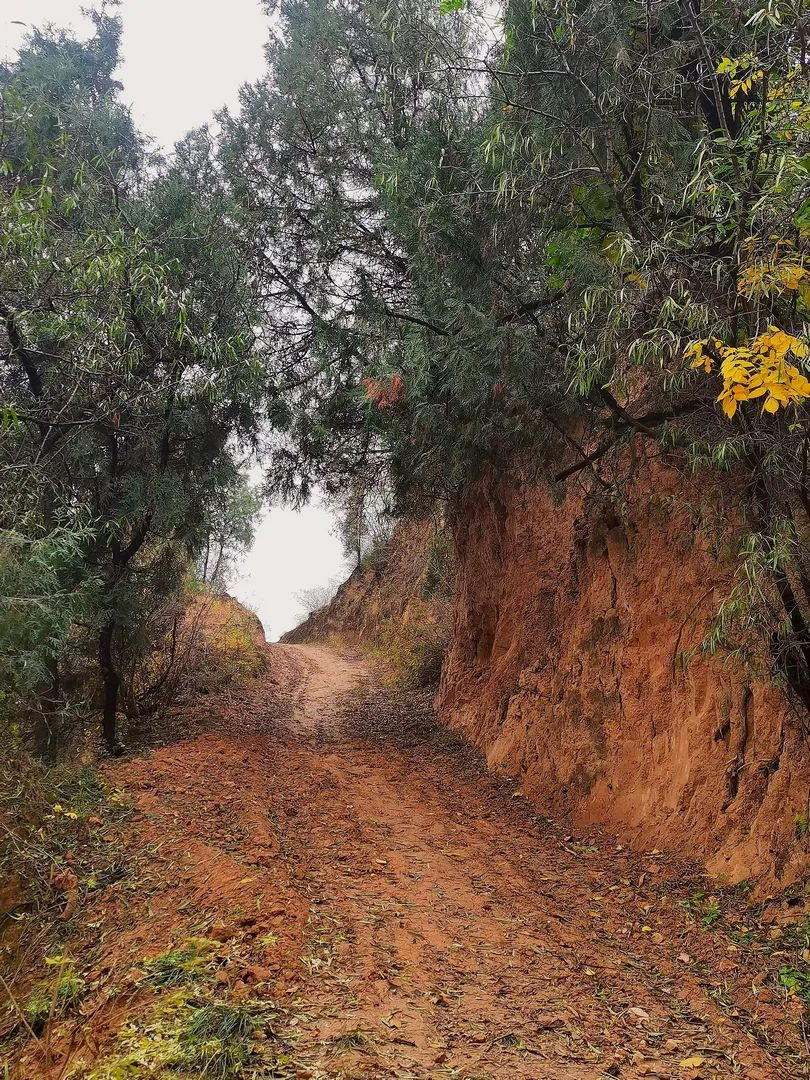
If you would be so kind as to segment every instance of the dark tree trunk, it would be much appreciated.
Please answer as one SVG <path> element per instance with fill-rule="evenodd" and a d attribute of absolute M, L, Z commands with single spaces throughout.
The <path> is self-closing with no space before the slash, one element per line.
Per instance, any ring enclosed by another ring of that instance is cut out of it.
<path fill-rule="evenodd" d="M 102 678 L 102 730 L 105 747 L 112 754 L 117 753 L 117 713 L 119 692 L 121 679 L 113 659 L 113 641 L 117 623 L 111 619 L 102 629 L 99 636 L 99 662 Z"/>
<path fill-rule="evenodd" d="M 208 569 L 210 553 L 210 532 L 206 538 L 206 547 L 203 571 L 203 581 L 208 584 Z"/>
<path fill-rule="evenodd" d="M 217 581 L 224 553 L 224 537 L 222 537 L 218 540 L 219 548 L 217 558 L 210 580 L 210 584 L 215 584 Z M 205 559 L 208 560 L 208 554 Z"/>
<path fill-rule="evenodd" d="M 49 681 L 39 694 L 38 706 L 33 719 L 33 732 L 32 737 L 34 752 L 48 762 L 53 763 L 56 759 L 59 748 L 59 730 L 58 717 L 62 707 L 59 663 L 57 657 L 48 662 Z"/>

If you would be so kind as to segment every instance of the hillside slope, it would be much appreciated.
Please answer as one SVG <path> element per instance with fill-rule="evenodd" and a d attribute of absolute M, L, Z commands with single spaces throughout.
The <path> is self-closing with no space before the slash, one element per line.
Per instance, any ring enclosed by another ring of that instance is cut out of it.
<path fill-rule="evenodd" d="M 442 660 L 450 639 L 452 623 L 454 570 L 451 538 L 443 520 L 405 520 L 398 526 L 386 547 L 370 564 L 359 566 L 340 587 L 331 602 L 280 639 L 287 644 L 336 641 L 347 645 L 364 647 L 378 653 L 387 663 L 396 681 L 410 685 L 431 685 L 438 679 Z"/>

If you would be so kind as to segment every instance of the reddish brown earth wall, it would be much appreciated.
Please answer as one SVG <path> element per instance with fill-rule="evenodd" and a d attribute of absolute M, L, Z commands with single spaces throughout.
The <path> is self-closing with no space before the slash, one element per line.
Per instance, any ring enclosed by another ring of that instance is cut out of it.
<path fill-rule="evenodd" d="M 503 488 L 479 494 L 459 507 L 454 528 L 458 563 L 455 626 L 437 703 L 441 717 L 484 750 L 491 767 L 519 778 L 525 795 L 549 815 L 570 817 L 579 826 L 599 823 L 633 844 L 694 855 L 731 882 L 754 876 L 765 886 L 785 886 L 808 869 L 808 842 L 796 820 L 807 822 L 810 758 L 798 724 L 780 694 L 715 658 L 693 660 L 684 671 L 676 654 L 701 643 L 709 620 L 729 588 L 729 571 L 717 561 L 706 535 L 683 506 L 693 496 L 680 473 L 658 466 L 642 475 L 621 522 L 614 512 L 587 504 L 581 493 L 571 492 L 559 506 L 542 487 Z"/>
<path fill-rule="evenodd" d="M 378 644 L 381 630 L 389 623 L 406 621 L 410 618 L 431 617 L 433 613 L 416 603 L 421 595 L 421 586 L 436 525 L 426 519 L 400 522 L 387 545 L 383 557 L 371 568 L 358 567 L 340 587 L 330 603 L 312 614 L 298 626 L 281 637 L 282 642 L 292 644 L 323 641 L 336 638 L 348 643 L 374 646 Z"/>

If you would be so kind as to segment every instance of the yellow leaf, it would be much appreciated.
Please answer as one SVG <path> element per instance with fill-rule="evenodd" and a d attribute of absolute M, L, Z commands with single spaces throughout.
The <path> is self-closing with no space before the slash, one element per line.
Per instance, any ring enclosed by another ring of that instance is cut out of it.
<path fill-rule="evenodd" d="M 723 411 L 728 418 L 732 419 L 737 410 L 737 402 L 732 396 L 723 401 L 722 407 Z"/>
<path fill-rule="evenodd" d="M 679 1063 L 681 1069 L 698 1069 L 706 1063 L 706 1059 L 700 1056 L 695 1056 L 683 1059 Z"/>

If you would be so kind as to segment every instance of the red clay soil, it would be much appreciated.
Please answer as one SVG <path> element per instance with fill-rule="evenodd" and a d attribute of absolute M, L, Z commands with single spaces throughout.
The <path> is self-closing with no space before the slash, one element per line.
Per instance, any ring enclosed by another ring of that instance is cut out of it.
<path fill-rule="evenodd" d="M 359 658 L 314 646 L 270 646 L 274 697 L 260 681 L 246 694 L 211 699 L 199 716 L 217 729 L 109 767 L 110 779 L 136 802 L 125 840 L 129 850 L 123 880 L 77 917 L 73 955 L 92 956 L 94 990 L 79 1021 L 66 1022 L 54 1039 L 49 1064 L 32 1045 L 17 1062 L 17 1077 L 67 1076 L 70 1062 L 104 1055 L 122 1021 L 144 1007 L 137 963 L 192 932 L 217 938 L 228 960 L 217 976 L 225 993 L 267 994 L 292 1016 L 301 1078 L 433 1078 L 437 1080 L 557 1080 L 608 1077 L 744 1077 L 754 1080 L 806 1076 L 800 1004 L 763 975 L 763 954 L 734 940 L 729 920 L 707 928 L 678 903 L 703 886 L 692 867 L 673 864 L 656 852 L 638 855 L 601 836 L 578 842 L 534 812 L 514 783 L 487 773 L 477 755 L 434 722 L 424 700 L 381 690 L 373 673 Z M 278 708 L 279 692 L 286 691 L 288 708 Z"/>
<path fill-rule="evenodd" d="M 725 652 L 708 657 L 702 647 L 717 615 L 734 588 L 745 531 L 740 513 L 740 494 L 729 479 L 689 481 L 671 461 L 634 459 L 637 447 L 616 459 L 617 483 L 627 498 L 620 519 L 609 501 L 598 500 L 572 482 L 561 505 L 547 485 L 483 486 L 456 510 L 454 531 L 457 557 L 456 614 L 452 641 L 444 667 L 438 711 L 444 721 L 482 749 L 491 767 L 519 777 L 529 799 L 551 817 L 570 817 L 583 830 L 599 824 L 635 847 L 664 849 L 697 859 L 729 883 L 755 878 L 760 888 L 779 892 L 810 873 L 810 839 L 805 828 L 810 796 L 810 746 L 800 717 L 775 687 L 752 679 L 750 670 Z M 624 481 L 622 469 L 637 476 L 631 484 Z M 730 636 L 740 632 L 732 618 Z"/>

